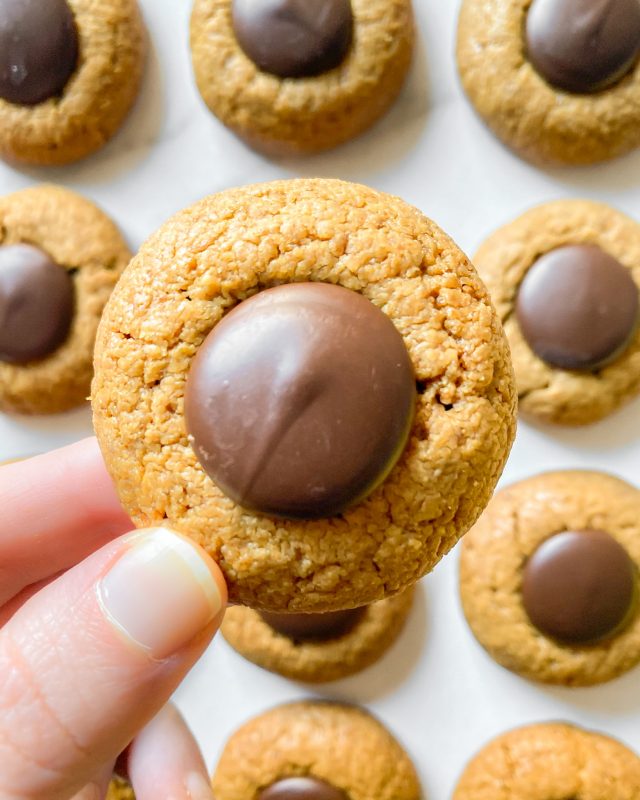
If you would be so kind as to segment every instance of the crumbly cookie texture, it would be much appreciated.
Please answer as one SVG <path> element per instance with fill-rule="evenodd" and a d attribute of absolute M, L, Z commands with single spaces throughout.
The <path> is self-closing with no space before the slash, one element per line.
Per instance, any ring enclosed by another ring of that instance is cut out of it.
<path fill-rule="evenodd" d="M 521 589 L 525 563 L 541 543 L 555 533 L 593 529 L 606 531 L 624 547 L 640 570 L 640 491 L 619 479 L 599 472 L 567 471 L 547 473 L 519 482 L 497 493 L 478 522 L 464 539 L 460 558 L 460 589 L 463 608 L 468 623 L 479 642 L 499 664 L 532 680 L 568 686 L 585 686 L 606 682 L 631 669 L 640 661 L 640 616 L 637 612 L 629 625 L 611 639 L 586 647 L 564 646 L 546 637 L 532 625 L 524 608 Z"/>
<path fill-rule="evenodd" d="M 135 800 L 135 794 L 129 783 L 118 778 L 114 777 L 110 783 L 108 788 L 106 800 Z"/>
<path fill-rule="evenodd" d="M 324 641 L 306 641 L 296 642 L 274 630 L 255 610 L 239 606 L 232 607 L 227 610 L 221 631 L 228 643 L 243 656 L 259 666 L 294 680 L 318 683 L 336 680 L 359 672 L 379 659 L 392 645 L 401 633 L 413 603 L 414 591 L 411 587 L 403 593 L 371 605 L 366 610 L 362 619 L 348 632 L 338 637 Z"/>
<path fill-rule="evenodd" d="M 478 113 L 498 137 L 522 156 L 533 161 L 560 164 L 589 164 L 622 155 L 640 145 L 640 62 L 614 86 L 594 94 L 572 94 L 555 89 L 540 76 L 526 56 L 524 36 L 525 18 L 532 0 L 463 0 L 459 20 L 457 42 L 457 59 L 462 85 Z"/>
<path fill-rule="evenodd" d="M 359 185 L 333 180 L 302 179 L 240 188 L 209 197 L 173 218 L 145 244 L 120 281 L 103 318 L 96 346 L 93 392 L 94 424 L 104 455 L 126 509 L 139 526 L 167 524 L 198 541 L 220 565 L 228 581 L 231 601 L 266 610 L 320 612 L 365 605 L 403 590 L 432 568 L 476 520 L 492 493 L 505 462 L 514 434 L 515 390 L 506 339 L 484 287 L 467 258 L 434 223 L 400 200 Z M 389 316 L 402 335 L 414 365 L 418 383 L 417 412 L 407 448 L 385 482 L 365 500 L 341 516 L 312 521 L 276 520 L 245 512 L 224 495 L 202 469 L 187 438 L 183 409 L 185 381 L 193 358 L 212 327 L 236 304 L 264 288 L 294 281 L 325 281 L 360 292 Z"/>
<path fill-rule="evenodd" d="M 419 800 L 421 793 L 415 769 L 407 754 L 381 723 L 364 711 L 352 706 L 315 702 L 300 702 L 275 708 L 245 724 L 227 742 L 213 777 L 213 789 L 217 800 L 254 800 L 258 792 L 280 779 L 295 776 L 308 776 L 323 780 L 343 791 L 352 800 Z"/>
<path fill-rule="evenodd" d="M 0 98 L 0 156 L 11 161 L 37 165 L 59 165 L 74 162 L 100 149 L 118 130 L 138 95 L 146 53 L 146 36 L 140 12 L 136 0 L 67 0 L 76 20 L 80 46 L 79 63 L 60 97 L 52 98 L 35 106 L 15 105 Z"/>
<path fill-rule="evenodd" d="M 75 290 L 76 305 L 70 333 L 65 342 L 48 357 L 23 365 L 0 362 L 0 410 L 33 414 L 53 413 L 66 410 L 82 403 L 88 398 L 93 370 L 92 357 L 97 326 L 106 302 L 131 254 L 121 234 L 113 222 L 90 201 L 66 189 L 44 185 L 25 190 L 0 198 L 0 246 L 22 243 L 32 244 L 42 249 L 57 263 L 72 273 Z"/>
<path fill-rule="evenodd" d="M 561 723 L 544 723 L 513 730 L 495 739 L 476 755 L 467 766 L 453 794 L 453 800 L 546 800 L 550 798 L 574 798 L 578 800 L 636 800 L 640 783 L 640 759 L 630 750 L 619 742 L 606 736 Z"/>
<path fill-rule="evenodd" d="M 231 12 L 232 0 L 195 0 L 191 22 L 191 43 L 193 64 L 198 88 L 207 106 L 223 123 L 255 148 L 274 154 L 309 153 L 334 147 L 362 133 L 383 115 L 396 98 L 403 84 L 411 62 L 414 38 L 413 12 L 410 0 L 351 0 L 354 18 L 354 41 L 344 61 L 336 68 L 315 77 L 283 79 L 261 71 L 241 49 L 233 30 Z"/>
<path fill-rule="evenodd" d="M 544 204 L 529 211 L 490 235 L 475 254 L 474 262 L 489 291 L 505 329 L 509 341 L 516 378 L 520 412 L 547 422 L 569 425 L 581 425 L 601 420 L 640 392 L 640 326 L 629 345 L 614 361 L 594 371 L 575 372 L 553 368 L 540 359 L 531 349 L 525 340 L 514 312 L 518 289 L 527 272 L 539 257 L 558 247 L 574 244 L 590 244 L 598 246 L 628 268 L 640 292 L 640 224 L 607 205 L 584 200 L 564 200 Z"/>

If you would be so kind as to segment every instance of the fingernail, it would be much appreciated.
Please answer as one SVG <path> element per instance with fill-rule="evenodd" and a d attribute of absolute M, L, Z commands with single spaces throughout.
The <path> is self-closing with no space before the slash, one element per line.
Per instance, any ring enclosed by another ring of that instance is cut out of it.
<path fill-rule="evenodd" d="M 129 547 L 98 584 L 98 599 L 106 616 L 113 625 L 137 646 L 149 653 L 152 658 L 162 660 L 189 643 L 202 631 L 222 609 L 222 599 L 217 584 L 209 568 L 197 549 L 186 540 L 166 529 L 160 528 L 137 532 L 131 537 Z"/>
<path fill-rule="evenodd" d="M 185 782 L 185 786 L 189 800 L 215 800 L 212 789 L 209 782 L 199 773 L 192 772 L 187 775 Z"/>

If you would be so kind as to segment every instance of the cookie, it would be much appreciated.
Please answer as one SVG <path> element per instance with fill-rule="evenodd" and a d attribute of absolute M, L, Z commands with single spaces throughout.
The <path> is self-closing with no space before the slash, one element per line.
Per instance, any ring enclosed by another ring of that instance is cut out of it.
<path fill-rule="evenodd" d="M 599 472 L 566 471 L 542 474 L 515 484 L 497 493 L 482 516 L 463 541 L 460 562 L 460 591 L 465 617 L 478 641 L 499 664 L 531 680 L 568 686 L 585 686 L 609 681 L 634 667 L 640 660 L 640 616 L 638 612 L 638 571 L 640 567 L 640 491 L 619 479 Z"/>
<path fill-rule="evenodd" d="M 531 800 L 548 800 L 552 798 L 571 798 L 575 800 L 636 800 L 640 783 L 640 758 L 621 743 L 607 736 L 562 723 L 543 723 L 516 729 L 499 736 L 482 749 L 467 766 L 453 794 L 453 800 Z"/>
<path fill-rule="evenodd" d="M 105 312 L 97 341 L 93 393 L 94 423 L 105 459 L 126 509 L 139 526 L 166 524 L 198 541 L 220 565 L 228 581 L 231 601 L 270 611 L 318 613 L 366 605 L 404 590 L 432 568 L 476 519 L 490 497 L 505 462 L 514 434 L 514 387 L 506 340 L 484 287 L 466 257 L 437 226 L 403 201 L 359 185 L 334 180 L 304 179 L 234 189 L 209 197 L 173 218 L 144 245 L 123 276 Z"/>
<path fill-rule="evenodd" d="M 228 608 L 221 630 L 228 643 L 241 655 L 257 665 L 291 679 L 315 683 L 336 680 L 359 672 L 379 659 L 395 642 L 402 630 L 412 607 L 414 592 L 412 588 L 398 595 L 363 608 L 318 615 L 272 614 L 238 606 Z"/>
<path fill-rule="evenodd" d="M 640 327 L 638 323 L 638 288 L 640 284 L 640 224 L 606 205 L 583 200 L 550 202 L 533 209 L 493 233 L 480 247 L 473 260 L 493 299 L 509 340 L 515 372 L 521 413 L 550 423 L 581 425 L 601 420 L 640 392 Z"/>
<path fill-rule="evenodd" d="M 63 411 L 83 403 L 89 395 L 92 372 L 92 357 L 97 326 L 105 304 L 121 272 L 130 258 L 128 247 L 113 222 L 90 201 L 66 189 L 46 185 L 28 189 L 0 198 L 0 409 L 12 412 L 43 414 Z"/>
<path fill-rule="evenodd" d="M 146 46 L 142 19 L 135 0 L 40 0 L 36 2 L 21 0 L 0 0 L 0 156 L 11 161 L 37 165 L 59 165 L 76 161 L 100 149 L 118 130 L 137 97 L 142 76 Z"/>
<path fill-rule="evenodd" d="M 196 83 L 207 106 L 221 121 L 254 148 L 274 154 L 304 154 L 329 149 L 358 135 L 375 123 L 394 101 L 404 82 L 412 57 L 414 34 L 411 0 L 290 0 L 256 3 L 251 0 L 195 0 L 191 22 L 191 44 Z"/>
<path fill-rule="evenodd" d="M 106 800 L 135 800 L 135 793 L 128 782 L 120 778 L 114 776 L 108 788 Z"/>
<path fill-rule="evenodd" d="M 458 24 L 457 57 L 462 85 L 475 109 L 498 138 L 522 156 L 535 162 L 577 165 L 598 162 L 628 153 L 640 144 L 640 7 L 635 0 L 463 0 Z"/>
<path fill-rule="evenodd" d="M 383 725 L 363 710 L 351 706 L 318 702 L 299 702 L 275 708 L 251 720 L 233 734 L 225 746 L 213 778 L 213 790 L 217 800 L 341 800 L 419 800 L 421 793 L 415 769 L 408 756 Z"/>

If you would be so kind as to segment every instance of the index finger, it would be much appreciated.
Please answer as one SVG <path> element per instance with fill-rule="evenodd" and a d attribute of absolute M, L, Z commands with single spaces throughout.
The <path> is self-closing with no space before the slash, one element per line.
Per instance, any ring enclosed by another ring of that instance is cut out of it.
<path fill-rule="evenodd" d="M 131 522 L 122 509 L 96 442 L 93 437 L 52 452 L 0 468 L 0 606 L 26 587 L 69 568 L 112 539 L 131 529 Z"/>

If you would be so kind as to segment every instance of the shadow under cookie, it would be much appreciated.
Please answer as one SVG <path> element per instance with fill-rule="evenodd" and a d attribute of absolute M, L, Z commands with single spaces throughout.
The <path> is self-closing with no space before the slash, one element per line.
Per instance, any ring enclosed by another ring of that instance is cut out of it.
<path fill-rule="evenodd" d="M 414 591 L 413 587 L 400 594 L 359 609 L 320 615 L 268 615 L 240 606 L 228 608 L 221 630 L 228 643 L 241 655 L 259 666 L 288 678 L 311 683 L 319 683 L 340 679 L 359 672 L 375 662 L 391 647 L 401 633 L 413 605 Z"/>

